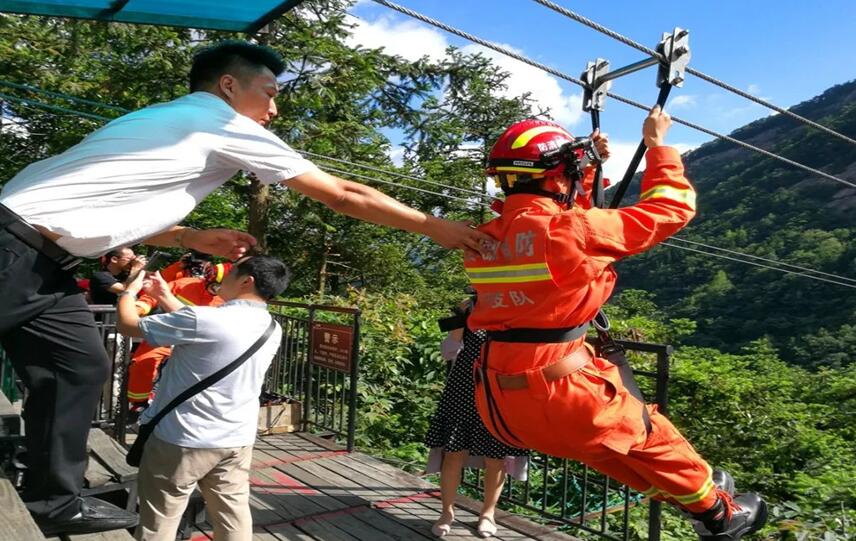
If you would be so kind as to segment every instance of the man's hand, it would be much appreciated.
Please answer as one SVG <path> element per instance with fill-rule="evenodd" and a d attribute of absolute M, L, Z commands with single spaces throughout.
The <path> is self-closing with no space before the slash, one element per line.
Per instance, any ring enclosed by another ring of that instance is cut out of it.
<path fill-rule="evenodd" d="M 602 133 L 597 129 L 591 134 L 591 138 L 602 162 L 606 162 L 610 155 L 608 141 L 608 134 Z"/>
<path fill-rule="evenodd" d="M 662 111 L 659 105 L 655 105 L 649 113 L 643 124 L 643 141 L 648 149 L 664 145 L 665 136 L 671 125 L 671 116 Z"/>
<path fill-rule="evenodd" d="M 472 222 L 466 221 L 453 221 L 431 217 L 426 234 L 443 247 L 450 249 L 462 249 L 469 254 L 475 252 L 488 255 L 487 247 L 493 244 L 494 239 L 488 235 L 477 230 L 472 227 Z"/>
<path fill-rule="evenodd" d="M 143 290 L 150 296 L 158 300 L 162 299 L 170 289 L 169 285 L 158 272 L 148 274 L 142 285 Z"/>
<path fill-rule="evenodd" d="M 136 272 L 132 264 L 131 273 L 124 285 L 124 291 L 136 297 L 141 290 L 142 290 L 146 272 L 142 270 L 144 262 L 137 268 Z"/>
<path fill-rule="evenodd" d="M 204 253 L 224 257 L 234 261 L 244 256 L 257 242 L 253 236 L 244 232 L 227 229 L 215 229 L 201 230 L 191 229 L 185 231 L 181 239 L 182 246 Z"/>

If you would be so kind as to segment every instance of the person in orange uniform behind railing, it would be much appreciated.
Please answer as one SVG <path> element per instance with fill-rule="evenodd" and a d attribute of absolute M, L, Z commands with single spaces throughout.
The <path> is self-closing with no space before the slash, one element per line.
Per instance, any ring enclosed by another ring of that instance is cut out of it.
<path fill-rule="evenodd" d="M 695 192 L 685 176 L 678 151 L 662 144 L 671 121 L 659 108 L 652 109 L 642 128 L 648 150 L 639 203 L 619 209 L 594 208 L 580 199 L 581 151 L 573 152 L 577 140 L 555 123 L 530 119 L 510 126 L 492 148 L 487 173 L 498 179 L 507 196 L 499 216 L 479 229 L 497 239 L 488 256 L 468 255 L 465 266 L 478 300 L 466 324 L 471 330 L 488 330 L 477 374 L 476 403 L 484 423 L 496 437 L 510 445 L 582 461 L 646 495 L 673 503 L 689 514 L 702 540 L 735 540 L 764 526 L 767 504 L 756 494 L 733 495 L 733 480 L 725 471 L 715 474 L 668 419 L 634 395 L 635 385 L 622 378 L 613 350 L 598 357 L 584 342 L 588 325 L 612 293 L 617 276 L 612 264 L 621 258 L 645 251 L 682 229 L 695 214 Z M 597 150 L 608 150 L 597 132 L 592 139 Z M 551 158 L 562 148 L 561 159 Z"/>
<path fill-rule="evenodd" d="M 128 388 L 127 393 L 130 411 L 137 413 L 147 406 L 159 366 L 170 355 L 171 347 L 155 347 L 144 341 L 139 345 L 128 368 Z M 228 274 L 232 263 L 209 264 L 205 268 L 205 277 L 192 277 L 180 278 L 169 283 L 172 294 L 187 306 L 219 306 L 224 302 L 216 294 L 223 277 Z M 147 315 L 157 306 L 157 300 L 143 293 L 135 303 L 139 317 Z M 175 264 L 166 268 L 172 269 Z"/>

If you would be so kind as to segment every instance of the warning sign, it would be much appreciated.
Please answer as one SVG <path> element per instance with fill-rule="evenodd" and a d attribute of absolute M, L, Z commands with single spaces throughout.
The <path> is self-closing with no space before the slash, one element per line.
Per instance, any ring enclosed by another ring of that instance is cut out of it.
<path fill-rule="evenodd" d="M 312 329 L 312 356 L 311 361 L 315 364 L 342 372 L 350 372 L 352 357 L 353 329 L 349 326 L 325 323 L 314 323 Z"/>

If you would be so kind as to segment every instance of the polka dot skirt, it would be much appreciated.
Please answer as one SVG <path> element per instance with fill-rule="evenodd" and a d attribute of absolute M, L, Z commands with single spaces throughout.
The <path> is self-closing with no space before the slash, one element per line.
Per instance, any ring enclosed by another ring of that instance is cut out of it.
<path fill-rule="evenodd" d="M 471 456 L 482 456 L 487 458 L 498 459 L 514 456 L 526 456 L 528 451 L 506 445 L 493 437 L 482 422 L 475 405 L 475 387 L 473 379 L 473 368 L 486 337 L 485 331 L 470 332 L 465 330 L 463 346 L 447 377 L 446 385 L 436 412 L 429 427 L 425 442 L 429 448 L 441 448 L 448 452 L 468 450 Z"/>

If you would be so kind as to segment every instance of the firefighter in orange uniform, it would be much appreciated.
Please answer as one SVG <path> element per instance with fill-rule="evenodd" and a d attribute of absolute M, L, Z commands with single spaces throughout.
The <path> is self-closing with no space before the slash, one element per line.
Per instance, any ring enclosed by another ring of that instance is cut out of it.
<path fill-rule="evenodd" d="M 644 403 L 614 364 L 585 343 L 586 329 L 613 291 L 617 275 L 611 264 L 621 258 L 645 251 L 682 229 L 694 217 L 696 194 L 685 176 L 677 150 L 661 145 L 672 120 L 655 107 L 642 125 L 648 158 L 638 204 L 618 209 L 593 208 L 583 195 L 591 174 L 583 176 L 579 159 L 563 159 L 558 165 L 545 156 L 576 147 L 574 137 L 555 123 L 530 119 L 510 126 L 500 137 L 491 151 L 487 173 L 496 179 L 507 195 L 500 216 L 479 228 L 497 239 L 487 256 L 469 254 L 465 266 L 478 300 L 467 324 L 472 330 L 487 329 L 488 335 L 477 374 L 476 405 L 485 424 L 496 437 L 509 444 L 583 462 L 651 497 L 673 503 L 689 514 L 702 540 L 735 540 L 762 527 L 766 520 L 766 503 L 755 493 L 733 496 L 734 482 L 726 472 L 714 472 L 663 414 Z M 594 146 L 606 152 L 606 140 L 595 133 Z M 581 158 L 579 150 L 571 158 Z"/>
<path fill-rule="evenodd" d="M 128 387 L 127 394 L 131 411 L 137 413 L 147 406 L 159 366 L 171 353 L 171 347 L 155 347 L 144 341 L 138 347 L 128 368 Z M 206 264 L 204 277 L 185 277 L 169 282 L 171 293 L 186 306 L 219 306 L 224 302 L 216 293 L 222 280 L 228 273 L 231 267 L 231 263 Z M 145 316 L 157 306 L 157 300 L 143 293 L 136 302 L 138 315 Z M 173 271 L 174 264 L 166 268 Z"/>

